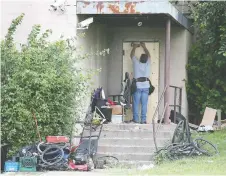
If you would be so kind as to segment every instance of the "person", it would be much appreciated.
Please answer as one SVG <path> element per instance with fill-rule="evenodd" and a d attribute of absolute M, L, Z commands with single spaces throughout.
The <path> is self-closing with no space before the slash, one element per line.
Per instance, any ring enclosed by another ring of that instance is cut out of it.
<path fill-rule="evenodd" d="M 145 45 L 145 43 L 141 42 L 140 44 L 136 44 L 132 43 L 132 46 L 133 48 L 130 55 L 131 58 L 133 63 L 133 77 L 135 78 L 136 82 L 136 90 L 133 94 L 133 118 L 132 122 L 137 123 L 139 123 L 139 107 L 141 103 L 141 118 L 140 123 L 142 124 L 146 124 L 147 108 L 148 102 L 149 90 L 150 84 L 148 80 L 150 76 L 150 54 Z M 136 48 L 140 47 L 140 45 L 143 49 L 145 54 L 141 54 L 140 59 L 138 60 L 135 55 Z"/>

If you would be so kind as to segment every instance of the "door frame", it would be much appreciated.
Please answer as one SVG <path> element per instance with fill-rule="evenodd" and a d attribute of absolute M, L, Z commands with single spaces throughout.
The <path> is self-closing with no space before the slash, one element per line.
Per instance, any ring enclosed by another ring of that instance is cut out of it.
<path fill-rule="evenodd" d="M 158 98 L 157 103 L 159 103 L 160 89 L 161 81 L 160 83 L 161 79 L 160 74 L 161 69 L 160 68 L 161 64 L 160 59 L 161 58 L 160 55 L 161 51 L 160 53 L 160 45 L 161 47 L 160 43 L 161 44 L 160 40 L 152 39 L 154 40 L 150 39 L 152 40 L 130 40 L 132 39 L 127 40 L 123 39 L 125 40 L 122 40 L 121 47 L 122 47 L 122 51 L 121 64 L 122 62 L 121 67 L 121 83 L 123 80 L 123 75 L 124 77 L 123 73 L 124 75 L 123 70 L 123 62 L 124 52 L 123 43 L 139 42 L 144 42 L 155 43 L 159 43 L 159 52 L 158 50 L 159 61 L 158 68 L 159 66 L 158 71 L 159 72 L 158 75 L 159 75 L 158 80 Z M 159 112 L 161 108 L 161 106 L 158 110 L 158 117 L 157 117 L 159 120 Z M 164 77 L 163 78 L 164 80 Z"/>

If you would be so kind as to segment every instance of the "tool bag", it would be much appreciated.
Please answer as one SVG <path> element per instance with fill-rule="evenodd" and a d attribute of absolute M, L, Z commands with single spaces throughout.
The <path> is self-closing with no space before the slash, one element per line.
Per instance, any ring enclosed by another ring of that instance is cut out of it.
<path fill-rule="evenodd" d="M 150 95 L 154 92 L 155 88 L 152 84 L 149 78 L 143 77 L 139 78 L 136 78 L 138 79 L 133 78 L 131 86 L 131 95 L 133 95 L 136 91 L 137 89 L 136 82 L 140 82 L 149 81 L 150 86 L 149 89 L 149 95 Z"/>

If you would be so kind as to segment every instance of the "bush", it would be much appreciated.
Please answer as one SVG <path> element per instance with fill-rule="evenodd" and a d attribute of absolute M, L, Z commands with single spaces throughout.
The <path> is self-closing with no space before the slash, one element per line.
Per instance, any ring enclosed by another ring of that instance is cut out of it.
<path fill-rule="evenodd" d="M 226 73 L 225 69 L 226 67 L 226 13 L 225 9 L 226 5 L 226 2 L 201 2 L 197 4 L 192 13 L 194 20 L 194 25 L 197 31 L 196 38 L 197 39 L 192 48 L 189 57 L 187 67 L 188 77 L 187 86 L 189 109 L 191 112 L 199 114 L 201 119 L 201 115 L 205 109 L 206 106 L 218 109 L 221 109 L 223 113 L 226 113 L 226 81 L 225 77 Z"/>
<path fill-rule="evenodd" d="M 81 117 L 82 100 L 88 95 L 89 85 L 89 80 L 92 76 L 92 72 L 88 72 L 85 76 L 76 64 L 87 56 L 80 55 L 76 48 L 72 39 L 63 40 L 62 38 L 54 42 L 49 42 L 48 38 L 51 34 L 51 30 L 40 33 L 41 25 L 35 25 L 28 37 L 27 44 L 21 45 L 17 47 L 14 41 L 13 36 L 18 26 L 22 21 L 24 14 L 15 19 L 12 23 L 5 38 L 1 43 L 1 103 L 2 130 L 1 137 L 1 143 L 7 143 L 13 145 L 13 152 L 20 147 L 31 143 L 38 140 L 34 118 L 36 116 L 38 123 L 38 127 L 42 137 L 49 135 L 69 135 L 73 126 L 74 119 Z"/>

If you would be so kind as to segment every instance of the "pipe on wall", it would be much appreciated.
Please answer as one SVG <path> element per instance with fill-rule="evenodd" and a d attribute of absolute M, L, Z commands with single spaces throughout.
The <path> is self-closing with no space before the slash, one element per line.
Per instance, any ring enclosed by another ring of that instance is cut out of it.
<path fill-rule="evenodd" d="M 170 48 L 171 26 L 171 20 L 169 17 L 166 22 L 166 31 L 165 48 L 165 70 L 164 81 L 165 87 L 169 87 L 170 81 Z M 169 105 L 169 101 L 170 93 L 169 88 L 168 88 L 165 93 L 164 100 L 164 106 L 167 106 L 166 113 L 165 111 L 164 121 L 166 124 L 170 123 L 169 117 L 170 115 L 170 109 L 168 105 Z"/>

